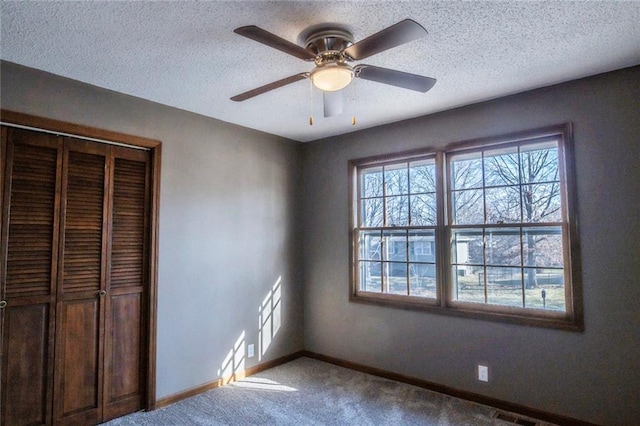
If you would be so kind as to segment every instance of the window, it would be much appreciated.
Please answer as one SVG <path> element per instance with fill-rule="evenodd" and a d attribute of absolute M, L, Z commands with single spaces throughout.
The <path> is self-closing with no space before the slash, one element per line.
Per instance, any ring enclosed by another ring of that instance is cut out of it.
<path fill-rule="evenodd" d="M 406 161 L 397 161 L 382 165 L 364 166 L 360 168 L 358 182 L 359 228 L 355 237 L 358 241 L 358 261 L 360 289 L 365 292 L 395 295 L 411 296 L 436 300 L 435 262 L 433 257 L 424 255 L 424 247 L 420 253 L 416 248 L 431 244 L 435 240 L 436 210 L 435 158 L 427 156 Z"/>
<path fill-rule="evenodd" d="M 429 150 L 350 161 L 352 177 L 352 225 L 353 267 L 351 283 L 351 300 L 357 301 L 431 310 L 444 313 L 571 329 L 582 329 L 582 318 L 574 206 L 571 137 L 570 124 L 510 136 L 455 144 L 444 150 Z"/>

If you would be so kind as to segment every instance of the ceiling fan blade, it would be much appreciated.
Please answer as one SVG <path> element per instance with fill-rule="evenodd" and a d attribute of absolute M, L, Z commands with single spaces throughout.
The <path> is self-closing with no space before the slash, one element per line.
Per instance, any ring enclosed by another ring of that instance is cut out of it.
<path fill-rule="evenodd" d="M 343 111 L 343 90 L 338 90 L 340 91 L 323 92 L 324 117 L 330 117 L 340 115 Z"/>
<path fill-rule="evenodd" d="M 436 83 L 436 79 L 419 75 L 404 72 L 390 69 L 367 65 L 359 65 L 354 68 L 356 77 L 385 84 L 391 85 L 408 89 L 425 93 L 432 88 Z"/>
<path fill-rule="evenodd" d="M 300 73 L 268 84 L 246 92 L 242 93 L 231 98 L 229 98 L 233 101 L 240 102 L 251 98 L 267 92 L 303 79 L 308 78 L 308 73 Z"/>
<path fill-rule="evenodd" d="M 410 19 L 406 19 L 402 21 L 368 37 L 360 41 L 345 49 L 343 52 L 354 60 L 361 60 L 386 50 L 403 44 L 420 38 L 428 34 L 426 29 L 416 22 Z"/>
<path fill-rule="evenodd" d="M 304 60 L 311 60 L 315 59 L 316 55 L 300 46 L 269 32 L 254 25 L 240 27 L 235 29 L 234 32 L 248 38 L 276 49 L 288 54 Z"/>

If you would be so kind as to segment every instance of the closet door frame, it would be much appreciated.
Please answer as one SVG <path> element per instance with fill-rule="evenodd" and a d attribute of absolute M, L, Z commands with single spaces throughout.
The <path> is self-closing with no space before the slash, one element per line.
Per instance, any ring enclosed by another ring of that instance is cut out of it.
<path fill-rule="evenodd" d="M 156 385 L 157 293 L 159 214 L 160 174 L 162 142 L 158 140 L 111 131 L 7 110 L 0 108 L 0 121 L 7 126 L 23 127 L 36 130 L 89 140 L 117 145 L 124 145 L 149 150 L 150 154 L 150 208 L 149 221 L 148 268 L 147 272 L 148 290 L 145 315 L 146 329 L 146 370 L 145 379 L 146 397 L 144 403 L 144 410 L 151 411 L 156 408 Z M 0 159 L 4 163 L 6 154 L 4 142 L 0 151 Z M 2 204 L 2 194 L 0 194 L 0 207 Z"/>

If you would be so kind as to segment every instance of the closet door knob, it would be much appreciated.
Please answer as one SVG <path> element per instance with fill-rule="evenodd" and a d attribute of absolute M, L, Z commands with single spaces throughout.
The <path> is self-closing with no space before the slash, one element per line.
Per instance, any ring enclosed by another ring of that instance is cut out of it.
<path fill-rule="evenodd" d="M 7 301 L 3 300 L 1 301 L 0 302 L 0 309 L 5 308 L 7 305 Z"/>
<path fill-rule="evenodd" d="M 108 293 L 104 290 L 100 290 L 102 291 L 99 291 L 98 295 L 101 297 L 103 297 Z"/>

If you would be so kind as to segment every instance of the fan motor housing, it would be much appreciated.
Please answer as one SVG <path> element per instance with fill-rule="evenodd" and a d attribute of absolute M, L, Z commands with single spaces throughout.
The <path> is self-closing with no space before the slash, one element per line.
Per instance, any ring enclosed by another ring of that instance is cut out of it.
<path fill-rule="evenodd" d="M 317 55 L 321 55 L 330 52 L 340 52 L 350 46 L 354 43 L 353 37 L 351 33 L 345 30 L 337 28 L 325 28 L 313 32 L 307 36 L 305 43 L 305 48 Z"/>

